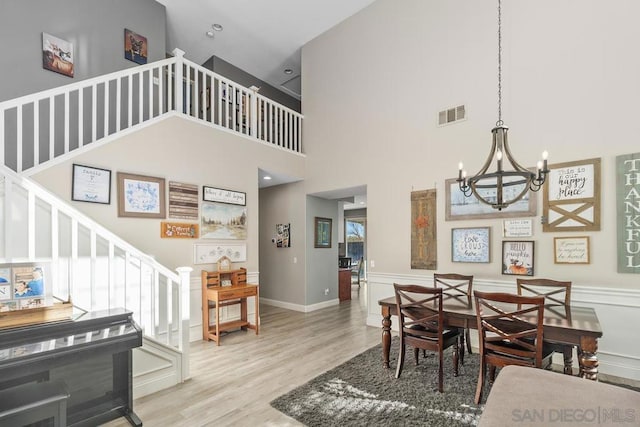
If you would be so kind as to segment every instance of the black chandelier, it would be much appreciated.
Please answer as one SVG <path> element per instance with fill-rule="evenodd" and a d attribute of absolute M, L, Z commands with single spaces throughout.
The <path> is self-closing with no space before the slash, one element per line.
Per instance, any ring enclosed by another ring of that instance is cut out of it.
<path fill-rule="evenodd" d="M 492 131 L 493 136 L 491 150 L 486 161 L 478 173 L 471 177 L 467 178 L 462 163 L 459 163 L 459 171 L 457 180 L 460 189 L 465 196 L 469 197 L 473 194 L 479 201 L 499 210 L 507 207 L 511 204 L 523 198 L 528 191 L 538 191 L 544 183 L 549 172 L 547 165 L 548 154 L 545 150 L 542 154 L 542 160 L 537 162 L 537 172 L 533 172 L 522 166 L 515 160 L 509 148 L 508 141 L 508 128 L 502 120 L 502 103 L 501 64 L 502 60 L 501 17 L 501 0 L 498 0 L 498 120 Z M 505 155 L 513 170 L 503 170 L 503 159 Z M 487 172 L 494 158 L 496 162 L 496 172 Z"/>

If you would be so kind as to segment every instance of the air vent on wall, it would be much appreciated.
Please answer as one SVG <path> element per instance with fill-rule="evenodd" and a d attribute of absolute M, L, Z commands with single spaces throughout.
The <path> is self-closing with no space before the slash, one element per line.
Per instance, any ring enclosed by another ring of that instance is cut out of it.
<path fill-rule="evenodd" d="M 456 107 L 450 108 L 439 112 L 438 117 L 438 125 L 441 126 L 446 125 L 466 119 L 466 112 L 464 104 Z"/>

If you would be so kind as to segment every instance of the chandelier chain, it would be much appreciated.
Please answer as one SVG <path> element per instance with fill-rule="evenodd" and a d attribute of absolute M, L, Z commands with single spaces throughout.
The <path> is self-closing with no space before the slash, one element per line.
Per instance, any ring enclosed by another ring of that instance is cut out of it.
<path fill-rule="evenodd" d="M 502 78 L 502 54 L 501 19 L 501 0 L 498 0 L 498 120 L 496 124 L 498 126 L 503 125 L 502 116 L 502 86 L 501 82 Z"/>

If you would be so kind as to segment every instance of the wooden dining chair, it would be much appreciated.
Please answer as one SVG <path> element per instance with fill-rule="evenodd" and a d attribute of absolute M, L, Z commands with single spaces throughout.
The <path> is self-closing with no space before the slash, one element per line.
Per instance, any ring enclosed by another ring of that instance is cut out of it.
<path fill-rule="evenodd" d="M 544 296 L 546 309 L 556 314 L 560 317 L 570 320 L 571 281 L 559 281 L 541 278 L 535 279 L 529 279 L 517 278 L 517 289 L 518 295 L 531 296 Z M 564 374 L 572 375 L 573 345 L 559 343 L 547 340 L 545 340 L 545 344 L 555 352 L 563 353 Z"/>
<path fill-rule="evenodd" d="M 551 365 L 551 351 L 544 351 L 543 340 L 544 296 L 529 297 L 505 293 L 495 293 L 474 291 L 477 325 L 479 337 L 480 367 L 475 399 L 476 404 L 480 403 L 484 386 L 487 369 L 489 367 L 489 383 L 492 384 L 495 377 L 495 369 L 510 365 L 516 365 L 537 368 L 544 368 Z"/>
<path fill-rule="evenodd" d="M 399 320 L 400 346 L 396 377 L 399 378 L 403 368 L 406 344 L 414 347 L 414 353 L 416 364 L 418 364 L 419 349 L 437 352 L 439 358 L 438 379 L 438 391 L 443 393 L 443 353 L 445 349 L 453 346 L 453 353 L 454 375 L 458 376 L 458 344 L 459 332 L 457 328 L 450 329 L 446 328 L 442 306 L 442 289 L 432 288 L 416 285 L 404 285 L 394 284 L 397 311 Z"/>
<path fill-rule="evenodd" d="M 450 298 L 456 300 L 471 307 L 472 297 L 473 275 L 465 275 L 453 273 L 434 273 L 434 287 L 443 289 L 443 301 Z M 470 335 L 470 328 L 466 325 L 460 331 L 460 351 L 460 363 L 464 364 L 465 342 L 466 340 L 466 348 L 469 354 L 472 354 Z"/>

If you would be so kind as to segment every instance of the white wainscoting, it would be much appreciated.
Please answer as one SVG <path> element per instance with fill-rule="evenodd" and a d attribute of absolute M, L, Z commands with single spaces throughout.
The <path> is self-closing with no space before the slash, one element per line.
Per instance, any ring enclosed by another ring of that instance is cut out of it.
<path fill-rule="evenodd" d="M 202 297 L 201 278 L 200 271 L 195 270 L 191 276 L 190 297 L 190 317 L 189 336 L 191 342 L 202 340 Z M 221 321 L 225 322 L 228 321 L 240 319 L 240 305 L 221 307 Z M 247 299 L 248 318 L 252 323 L 255 313 L 255 298 L 251 297 Z M 259 272 L 247 272 L 247 283 L 255 284 L 259 284 Z M 214 318 L 215 314 L 212 310 L 210 314 L 210 319 Z"/>
<path fill-rule="evenodd" d="M 588 287 L 572 284 L 572 304 L 595 308 L 604 336 L 598 341 L 599 372 L 603 374 L 640 382 L 640 329 L 637 325 L 640 320 L 640 289 L 633 290 L 619 289 L 611 285 L 593 286 Z M 367 325 L 381 327 L 382 318 L 378 300 L 393 296 L 393 283 L 414 284 L 433 286 L 433 275 L 405 275 L 369 272 L 367 283 L 368 290 L 367 303 L 368 308 Z M 498 292 L 515 292 L 515 278 L 507 280 L 492 280 L 474 279 L 474 290 Z M 477 344 L 477 337 L 472 333 L 472 344 Z M 396 323 L 392 320 L 392 329 L 397 332 Z M 577 366 L 576 357 L 573 362 Z"/>

